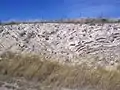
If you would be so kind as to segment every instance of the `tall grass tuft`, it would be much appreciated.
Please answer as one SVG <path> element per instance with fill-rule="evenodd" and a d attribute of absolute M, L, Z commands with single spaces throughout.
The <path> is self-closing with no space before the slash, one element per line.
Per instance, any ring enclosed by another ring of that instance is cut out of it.
<path fill-rule="evenodd" d="M 42 56 L 33 55 L 29 55 L 27 54 L 23 55 L 19 55 L 8 53 L 10 54 L 4 54 L 0 62 L 0 70 L 1 74 L 6 75 L 8 75 L 14 77 L 25 77 L 25 78 L 30 80 L 34 80 L 34 79 L 40 82 L 45 85 L 49 85 L 53 86 L 71 88 L 77 88 L 89 86 L 97 89 L 98 90 L 120 90 L 120 72 L 118 71 L 108 71 L 103 68 L 100 67 L 96 69 L 89 68 L 87 65 L 80 65 L 74 66 L 62 65 L 57 62 L 40 57 Z"/>

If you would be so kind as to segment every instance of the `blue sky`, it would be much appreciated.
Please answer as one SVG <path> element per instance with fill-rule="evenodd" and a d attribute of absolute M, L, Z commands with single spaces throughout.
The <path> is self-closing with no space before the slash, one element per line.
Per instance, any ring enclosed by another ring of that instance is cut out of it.
<path fill-rule="evenodd" d="M 101 16 L 111 18 L 111 17 L 114 18 L 120 17 L 120 0 L 0 0 L 0 20 L 27 20 L 42 19 L 40 18 L 47 19 L 52 19 L 69 18 L 87 17 L 97 17 Z"/>

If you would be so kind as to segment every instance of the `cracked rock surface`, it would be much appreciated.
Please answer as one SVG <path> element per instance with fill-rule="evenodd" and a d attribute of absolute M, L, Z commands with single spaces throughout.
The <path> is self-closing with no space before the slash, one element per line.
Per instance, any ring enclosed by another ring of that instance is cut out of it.
<path fill-rule="evenodd" d="M 116 23 L 108 24 L 107 23 L 103 25 L 97 24 L 93 25 L 87 24 L 78 24 L 56 23 L 38 23 L 34 24 L 26 24 L 10 25 L 6 25 L 0 26 L 0 54 L 1 54 L 7 51 L 17 52 L 21 52 L 24 53 L 24 52 L 40 54 L 48 54 L 52 57 L 56 57 L 59 59 L 63 58 L 63 62 L 67 62 L 78 63 L 84 62 L 84 59 L 82 62 L 82 59 L 77 59 L 80 57 L 89 57 L 89 63 L 91 59 L 90 58 L 95 55 L 97 58 L 95 62 L 97 62 L 97 64 L 111 65 L 115 65 L 115 64 L 120 62 L 118 59 L 120 58 L 120 24 Z"/>

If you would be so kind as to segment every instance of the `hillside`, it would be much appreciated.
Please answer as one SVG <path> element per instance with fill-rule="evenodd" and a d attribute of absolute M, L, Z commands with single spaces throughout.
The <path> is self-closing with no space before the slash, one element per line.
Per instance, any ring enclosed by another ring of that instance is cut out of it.
<path fill-rule="evenodd" d="M 31 22 L 27 23 L 9 23 L 0 25 L 0 90 L 57 90 L 119 90 L 120 88 L 120 32 L 120 23 L 114 22 L 105 23 L 96 22 L 92 23 L 68 22 L 40 22 L 38 23 Z"/>
<path fill-rule="evenodd" d="M 46 57 L 51 58 L 53 58 L 57 60 L 64 60 L 61 62 L 75 63 L 79 64 L 85 62 L 86 62 L 90 64 L 100 65 L 104 66 L 108 65 L 117 65 L 120 61 L 119 62 L 120 55 L 119 57 L 120 51 L 120 25 L 119 23 L 115 23 L 95 24 L 82 24 L 76 23 L 78 24 L 72 23 L 38 23 L 24 24 L 20 23 L 22 24 L 5 25 L 1 25 L 0 28 L 0 52 L 1 56 L 4 53 L 9 52 L 7 51 L 18 53 L 30 53 L 46 55 Z M 94 57 L 98 59 L 94 59 L 91 57 Z"/>

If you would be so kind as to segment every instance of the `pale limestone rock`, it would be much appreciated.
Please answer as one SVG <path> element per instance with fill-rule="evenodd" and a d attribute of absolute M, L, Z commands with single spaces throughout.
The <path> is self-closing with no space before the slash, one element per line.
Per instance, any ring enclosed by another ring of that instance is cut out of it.
<path fill-rule="evenodd" d="M 20 52 L 29 52 L 38 54 L 42 53 L 46 54 L 45 53 L 52 55 L 57 58 L 60 59 L 65 59 L 62 61 L 68 61 L 74 63 L 78 62 L 82 62 L 82 59 L 79 58 L 84 57 L 95 55 L 95 56 L 104 57 L 102 64 L 105 64 L 106 66 L 106 61 L 110 64 L 115 62 L 115 61 L 111 59 L 119 59 L 120 57 L 120 24 L 115 23 L 109 24 L 100 25 L 96 24 L 91 26 L 92 25 L 86 24 L 78 24 L 56 23 L 38 23 L 34 24 L 24 24 L 12 25 L 8 25 L 0 26 L 0 54 L 3 52 L 7 51 Z M 91 61 L 87 61 L 90 63 L 92 62 L 92 58 Z"/>

